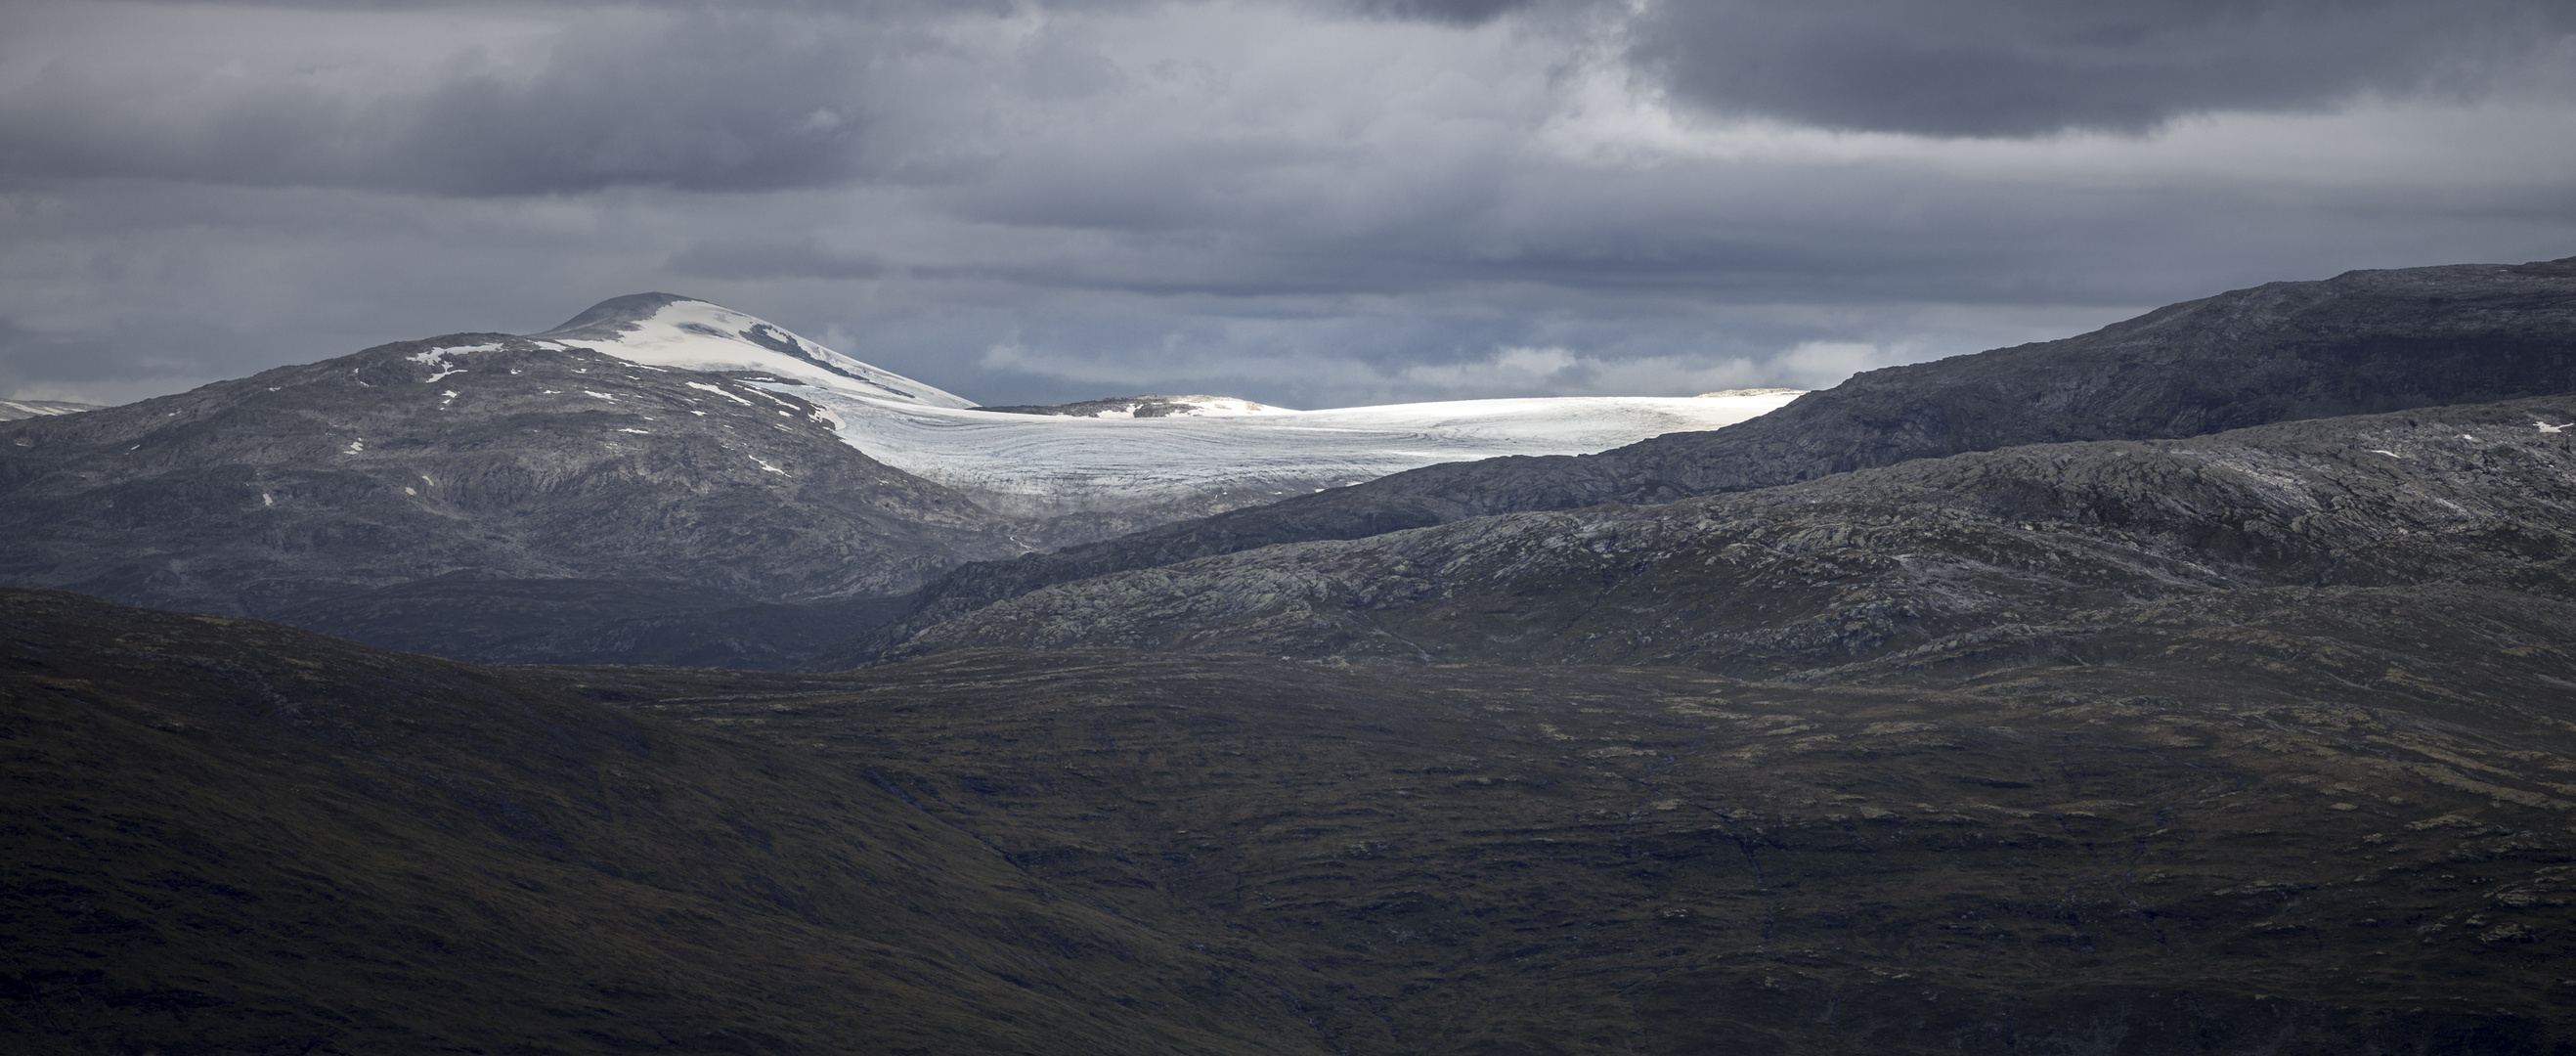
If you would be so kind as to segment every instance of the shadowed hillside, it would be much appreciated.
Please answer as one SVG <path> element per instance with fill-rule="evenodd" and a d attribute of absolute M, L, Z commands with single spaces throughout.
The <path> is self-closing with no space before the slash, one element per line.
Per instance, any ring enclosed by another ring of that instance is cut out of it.
<path fill-rule="evenodd" d="M 1352 539 L 1497 514 L 1570 509 L 1610 502 L 1641 504 L 1782 485 L 1912 460 L 2041 443 L 2188 437 L 2261 424 L 2576 392 L 2576 258 L 2520 265 L 2467 265 L 2349 273 L 2326 281 L 2275 283 L 2174 305 L 2086 335 L 1864 373 L 1761 417 L 1716 431 L 1670 434 L 1594 456 L 1496 459 L 1434 466 L 1358 485 L 1050 553 L 965 565 L 924 587 L 905 615 L 816 659 L 816 669 L 863 663 L 944 620 L 1054 584 L 1293 542 Z"/>
<path fill-rule="evenodd" d="M 2565 1051 L 2576 936 L 2566 929 L 2576 729 L 2563 693 L 2496 702 L 2471 679 L 2562 679 L 2566 657 L 2547 649 L 2427 653 L 2381 691 L 2354 696 L 2343 671 L 2275 663 L 2295 627 L 2204 634 L 2227 613 L 2172 622 L 2197 648 L 2146 650 L 2119 669 L 2030 664 L 1955 686 L 1750 682 L 1666 668 L 1327 665 L 1244 657 L 968 650 L 832 677 L 635 668 L 481 669 L 354 646 L 245 620 L 137 612 L 50 592 L 0 593 L 9 762 L 5 1028 L 20 1051 L 428 1051 L 1686 1053 Z M 2470 611 L 2432 606 L 2433 627 Z"/>

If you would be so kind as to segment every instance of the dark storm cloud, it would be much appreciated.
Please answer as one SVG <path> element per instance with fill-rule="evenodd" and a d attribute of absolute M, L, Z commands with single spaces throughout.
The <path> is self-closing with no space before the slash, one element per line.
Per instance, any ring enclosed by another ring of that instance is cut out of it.
<path fill-rule="evenodd" d="M 1959 136 L 2029 136 L 2076 128 L 2140 131 L 2182 114 L 2218 111 L 2317 108 L 2362 93 L 2475 92 L 2490 73 L 2567 35 L 2576 18 L 2562 0 L 2125 0 L 2116 3 L 2046 0 L 1806 0 L 1791 4 L 1729 0 L 1692 0 L 1652 4 L 1634 27 L 1634 58 L 1683 98 L 1720 113 L 1764 116 L 1833 128 Z"/>
<path fill-rule="evenodd" d="M 726 243 L 718 241 L 699 242 L 673 255 L 667 265 L 673 273 L 687 277 L 738 280 L 786 278 L 850 279 L 879 277 L 887 272 L 883 263 L 872 258 L 836 252 L 822 247 L 812 238 L 794 240 Z"/>
<path fill-rule="evenodd" d="M 2461 5 L 2046 6 L 2030 0 L 1629 3 L 1615 0 L 1110 0 L 1091 3 L 800 2 L 159 4 L 101 0 L 0 2 L 0 319 L 0 395 L 123 400 L 392 340 L 467 330 L 536 331 L 610 296 L 660 289 L 718 300 L 973 399 L 1038 404 L 1138 391 L 1215 391 L 1291 406 L 1509 394 L 1677 394 L 1757 384 L 1825 384 L 1859 368 L 2073 333 L 2165 301 L 2354 267 L 2554 257 L 2576 251 L 2565 190 L 2576 152 L 2558 10 L 2473 0 Z M 2070 126 L 2133 131 L 2200 110 L 2214 116 L 2134 134 L 2026 135 Z M 1844 137 L 1816 126 L 1934 133 Z M 2476 94 L 2520 68 L 2522 84 Z"/>
<path fill-rule="evenodd" d="M 1354 0 L 1353 7 L 1361 12 L 1375 16 L 1418 20 L 1459 25 L 1480 25 L 1508 13 L 1537 6 L 1545 0 Z"/>
<path fill-rule="evenodd" d="M 93 338 L 71 337 L 21 326 L 15 320 L 0 316 L 0 371 L 24 384 L 92 382 L 147 372 L 150 365 L 133 362 L 131 357 L 119 355 L 113 343 Z"/>
<path fill-rule="evenodd" d="M 0 173 L 23 177 L 137 177 L 250 184 L 350 186 L 457 195 L 545 194 L 636 184 L 724 190 L 759 190 L 833 183 L 856 174 L 868 103 L 858 81 L 877 43 L 867 31 L 836 21 L 829 35 L 802 18 L 698 12 L 666 17 L 610 18 L 552 41 L 532 70 L 492 62 L 487 68 L 439 69 L 406 84 L 402 70 L 387 71 L 391 86 L 312 77 L 293 69 L 227 69 L 222 49 L 107 63 L 53 61 L 0 105 Z"/>

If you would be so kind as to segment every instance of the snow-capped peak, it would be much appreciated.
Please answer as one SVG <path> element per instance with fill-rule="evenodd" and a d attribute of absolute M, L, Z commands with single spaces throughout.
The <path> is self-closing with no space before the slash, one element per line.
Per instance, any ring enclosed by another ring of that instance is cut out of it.
<path fill-rule="evenodd" d="M 528 336 L 537 340 L 584 345 L 631 362 L 700 371 L 761 373 L 855 396 L 953 409 L 975 407 L 972 401 L 841 354 L 756 317 L 708 302 L 664 293 L 647 293 L 614 298 L 597 304 L 555 329 Z"/>

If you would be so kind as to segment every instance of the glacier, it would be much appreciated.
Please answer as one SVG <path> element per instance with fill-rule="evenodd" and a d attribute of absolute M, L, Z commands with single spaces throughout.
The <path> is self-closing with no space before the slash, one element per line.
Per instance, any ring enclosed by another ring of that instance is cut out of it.
<path fill-rule="evenodd" d="M 1666 433 L 1717 429 L 1767 413 L 1803 394 L 1794 390 L 1752 390 L 1692 397 L 1529 397 L 1296 410 L 1225 397 L 1157 397 L 1188 409 L 1156 416 L 1008 413 L 981 409 L 971 400 L 842 354 L 746 313 L 675 294 L 642 294 L 608 300 L 532 340 L 567 348 L 585 347 L 634 364 L 728 375 L 745 384 L 813 404 L 841 440 L 884 464 L 958 490 L 999 514 L 1028 517 L 1102 513 L 1151 514 L 1151 521 L 1208 514 L 1364 481 L 1437 463 L 1516 455 L 1594 454 Z"/>

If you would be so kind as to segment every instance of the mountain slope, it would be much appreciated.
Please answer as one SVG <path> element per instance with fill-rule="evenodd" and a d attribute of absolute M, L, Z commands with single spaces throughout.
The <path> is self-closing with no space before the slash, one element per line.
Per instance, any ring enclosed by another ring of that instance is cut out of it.
<path fill-rule="evenodd" d="M 1017 552 L 1009 524 L 948 490 L 877 463 L 837 440 L 818 407 L 716 374 L 635 365 L 575 346 L 493 334 L 466 334 L 391 345 L 125 406 L 0 426 L 0 582 L 72 589 L 139 604 L 250 614 L 463 570 L 509 579 L 580 578 L 684 584 L 761 601 L 810 601 L 899 592 L 962 560 Z"/>
<path fill-rule="evenodd" d="M 2566 699 L 2491 695 L 2480 680 L 2570 675 L 2564 652 L 2463 653 L 2444 635 L 2462 607 L 2435 594 L 2415 621 L 2355 615 L 2418 644 L 2406 675 L 2354 701 L 2344 673 L 2274 662 L 2285 627 L 2222 629 L 2086 684 L 2045 668 L 1955 689 L 1745 682 L 1678 669 L 1308 664 L 1249 657 L 970 650 L 830 677 L 638 668 L 485 670 L 358 647 L 250 621 L 126 610 L 53 592 L 0 591 L 0 748 L 11 762 L 0 835 L 0 1034 L 12 1051 L 1349 1053 L 1867 1053 L 2560 1052 L 2576 1042 L 2566 1004 L 2576 872 L 2565 829 L 2576 755 Z"/>
<path fill-rule="evenodd" d="M 756 317 L 705 301 L 664 293 L 647 293 L 612 298 L 591 307 L 556 328 L 529 337 L 534 340 L 592 347 L 633 363 L 719 373 L 749 373 L 822 390 L 907 404 L 946 408 L 973 407 L 973 402 L 929 385 L 848 357 Z"/>
<path fill-rule="evenodd" d="M 887 615 L 878 597 L 904 593 L 953 566 L 1371 478 L 1440 459 L 1512 450 L 1596 450 L 1674 428 L 1699 428 L 1761 414 L 1787 397 L 1482 401 L 1257 415 L 1260 421 L 1161 417 L 1113 421 L 977 411 L 963 398 L 855 360 L 733 309 L 668 293 L 607 300 L 543 335 L 460 334 L 392 345 L 129 406 L 0 427 L 0 583 L 68 588 L 137 604 L 269 616 L 383 645 L 481 661 L 677 662 L 787 667 Z"/>
<path fill-rule="evenodd" d="M 613 711 L 568 680 L 382 652 L 253 621 L 130 610 L 53 592 L 0 590 L 0 745 L 13 778 L 0 793 L 12 823 L 0 831 L 0 1047 L 15 1052 L 1142 1052 L 1247 1054 L 1308 1051 L 1270 1036 L 1286 1017 L 1265 992 L 1210 977 L 1211 959 L 1154 930 L 1049 891 L 967 832 L 932 819 L 869 771 L 725 734 L 722 726 Z"/>
<path fill-rule="evenodd" d="M 2006 650 L 2042 640 L 2064 651 L 2133 623 L 2167 619 L 2160 605 L 2267 587 L 2323 591 L 2312 604 L 2333 605 L 2337 589 L 2451 586 L 2495 595 L 2496 612 L 2524 612 L 2512 647 L 2549 645 L 2547 613 L 2576 617 L 2576 449 L 2558 425 L 2576 419 L 2576 396 L 2268 425 L 2188 440 L 2040 445 L 1922 460 L 1780 487 L 1655 505 L 1493 516 L 1356 540 L 1279 546 L 1051 586 L 930 627 L 895 654 L 954 648 L 1096 646 L 1406 660 L 1682 664 L 1744 677 L 1781 677 L 1959 649 Z"/>
<path fill-rule="evenodd" d="M 1648 503 L 1777 485 L 1902 461 L 2031 443 L 2188 436 L 2271 422 L 2576 391 L 2576 258 L 2523 265 L 2470 265 L 2351 273 L 2321 282 L 2278 283 L 2171 306 L 2079 337 L 1870 372 L 1755 419 L 1716 431 L 1669 434 L 1594 456 L 1502 459 L 1428 467 L 1349 488 L 1149 530 L 1122 539 L 959 569 L 928 588 L 906 617 L 828 654 L 818 665 L 857 663 L 943 620 L 1047 585 L 1288 542 L 1355 538 L 1500 513 L 1574 508 L 1604 502 Z"/>

